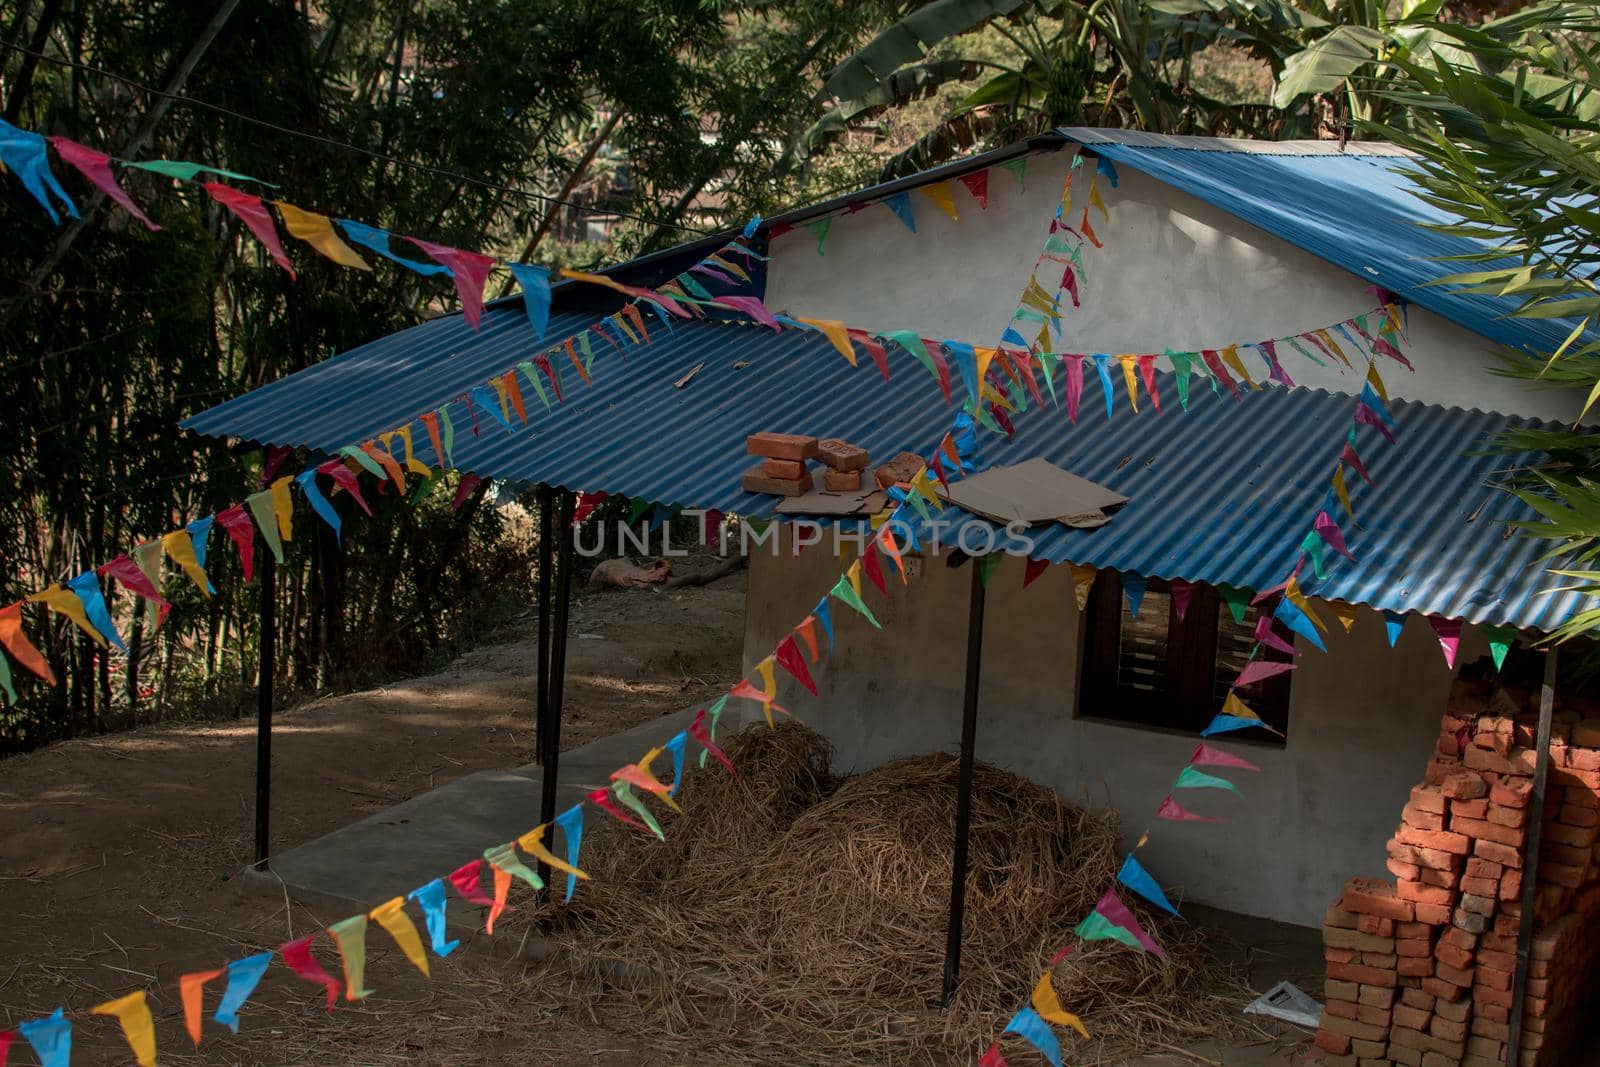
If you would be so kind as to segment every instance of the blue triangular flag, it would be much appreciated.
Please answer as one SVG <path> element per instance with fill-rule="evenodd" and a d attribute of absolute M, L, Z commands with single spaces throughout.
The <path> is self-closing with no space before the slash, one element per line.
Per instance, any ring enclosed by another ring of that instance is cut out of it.
<path fill-rule="evenodd" d="M 885 198 L 884 203 L 914 234 L 916 231 L 916 224 L 909 192 L 900 192 Z"/>
<path fill-rule="evenodd" d="M 91 624 L 109 641 L 116 647 L 126 653 L 127 648 L 117 631 L 111 618 L 96 574 L 93 570 L 84 572 L 68 581 L 67 585 L 80 601 Z"/>
<path fill-rule="evenodd" d="M 1118 875 L 1118 880 L 1130 889 L 1151 903 L 1177 917 L 1178 912 L 1153 878 L 1130 853 L 1127 857 Z"/>
<path fill-rule="evenodd" d="M 352 220 L 340 219 L 339 224 L 349 239 L 376 253 L 417 273 L 425 275 L 450 274 L 449 269 L 442 264 L 422 262 L 408 259 L 394 253 L 390 248 L 388 231 Z"/>
<path fill-rule="evenodd" d="M 562 831 L 564 838 L 567 864 L 578 868 L 578 864 L 583 828 L 582 803 L 574 805 L 553 820 Z M 570 902 L 578 877 L 568 873 L 565 900 Z"/>
<path fill-rule="evenodd" d="M 28 192 L 39 202 L 54 224 L 59 225 L 60 219 L 48 196 L 52 193 L 63 203 L 70 217 L 77 219 L 79 214 L 74 204 L 49 167 L 46 142 L 40 134 L 19 128 L 0 119 L 0 161 L 20 179 Z"/>
<path fill-rule="evenodd" d="M 1025 1006 L 1007 1023 L 1003 1032 L 1017 1034 L 1034 1046 L 1055 1067 L 1062 1067 L 1062 1055 L 1059 1041 L 1044 1019 L 1030 1006 Z"/>
<path fill-rule="evenodd" d="M 295 478 L 312 509 L 334 530 L 337 544 L 340 537 L 341 525 L 339 517 L 331 503 L 321 492 L 315 481 L 317 473 L 315 469 L 307 469 Z"/>
<path fill-rule="evenodd" d="M 685 759 L 686 744 L 688 735 L 686 731 L 681 731 L 665 741 L 664 748 L 672 755 L 673 765 L 673 780 L 668 795 L 673 797 L 678 791 L 682 782 Z"/>
<path fill-rule="evenodd" d="M 239 1028 L 238 1011 L 250 997 L 273 958 L 274 952 L 267 951 L 230 962 L 227 968 L 227 984 L 222 999 L 214 1016 L 214 1021 L 226 1025 L 237 1035 Z"/>
<path fill-rule="evenodd" d="M 1201 730 L 1201 736 L 1205 737 L 1237 730 L 1263 726 L 1262 720 L 1226 714 L 1218 714 L 1205 729 Z"/>
<path fill-rule="evenodd" d="M 1378 417 L 1389 429 L 1393 430 L 1397 428 L 1395 421 L 1386 404 L 1373 388 L 1370 382 L 1365 382 L 1360 395 L 1361 401 L 1375 413 Z"/>
<path fill-rule="evenodd" d="M 1315 625 L 1305 613 L 1285 595 L 1279 599 L 1272 616 L 1295 633 L 1304 637 L 1321 651 L 1327 652 L 1320 633 Z"/>
<path fill-rule="evenodd" d="M 476 386 L 470 391 L 472 399 L 493 418 L 505 428 L 508 433 L 514 433 L 515 429 L 506 416 L 495 393 L 486 386 Z"/>
<path fill-rule="evenodd" d="M 1137 618 L 1147 588 L 1148 580 L 1146 576 L 1132 573 L 1121 573 L 1120 576 L 1130 613 L 1133 617 Z"/>
<path fill-rule="evenodd" d="M 742 237 L 748 240 L 754 236 L 762 221 L 761 217 L 758 214 L 751 217 L 745 225 L 742 231 Z"/>
<path fill-rule="evenodd" d="M 58 1007 L 50 1016 L 19 1024 L 17 1028 L 33 1049 L 42 1067 L 68 1067 L 70 1062 L 71 1042 L 71 1023 L 65 1019 L 62 1008 Z"/>
<path fill-rule="evenodd" d="M 192 550 L 199 568 L 204 571 L 207 565 L 208 540 L 214 521 L 214 516 L 207 516 L 190 522 L 186 528 L 190 536 Z M 207 577 L 208 591 L 213 594 L 217 593 Z"/>
<path fill-rule="evenodd" d="M 538 339 L 543 340 L 547 331 L 551 301 L 551 294 L 548 268 L 540 265 L 508 262 L 507 266 L 522 290 L 526 312 L 531 325 Z"/>
<path fill-rule="evenodd" d="M 1402 614 L 1391 611 L 1384 611 L 1384 615 L 1386 634 L 1389 646 L 1394 647 L 1403 627 L 1405 619 Z"/>
<path fill-rule="evenodd" d="M 827 595 L 824 595 L 814 609 L 813 613 L 822 627 L 827 637 L 830 655 L 834 652 L 835 645 L 834 630 Z"/>
<path fill-rule="evenodd" d="M 1119 178 L 1118 173 L 1112 161 L 1104 155 L 1099 155 L 1097 159 L 1096 166 L 1099 173 L 1106 176 L 1112 187 L 1117 188 Z"/>
<path fill-rule="evenodd" d="M 446 940 L 446 917 L 445 913 L 447 898 L 443 880 L 437 878 L 408 894 L 408 898 L 415 901 L 423 910 L 426 928 L 429 934 L 432 949 L 438 957 L 448 956 L 459 944 L 459 940 Z"/>
<path fill-rule="evenodd" d="M 968 396 L 974 402 L 978 401 L 979 389 L 977 378 L 976 351 L 972 345 L 944 339 L 941 344 L 952 358 Z"/>
<path fill-rule="evenodd" d="M 1018 333 L 1014 327 L 1008 326 L 1002 335 L 1002 341 L 1025 349 L 1029 347 L 1029 342 Z"/>
<path fill-rule="evenodd" d="M 1101 382 L 1108 420 L 1114 416 L 1114 386 L 1109 367 L 1109 355 L 1104 353 L 1096 353 L 1093 358 Z"/>

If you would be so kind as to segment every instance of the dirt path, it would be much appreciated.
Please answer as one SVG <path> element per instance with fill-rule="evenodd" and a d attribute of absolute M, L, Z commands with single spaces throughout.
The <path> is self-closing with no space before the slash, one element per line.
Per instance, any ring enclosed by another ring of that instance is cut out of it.
<path fill-rule="evenodd" d="M 75 1063 L 118 1063 L 132 1060 L 113 1020 L 87 1016 L 89 1006 L 141 986 L 170 985 L 180 973 L 217 967 L 337 920 L 234 891 L 228 883 L 249 862 L 252 834 L 254 723 L 234 722 L 164 727 L 66 743 L 0 763 L 0 1030 L 64 1005 L 74 1018 Z M 467 773 L 525 763 L 531 759 L 536 633 L 531 618 L 503 642 L 462 656 L 443 673 L 302 706 L 279 715 L 274 733 L 273 847 L 289 848 Z M 245 1012 L 240 1036 L 208 1022 L 202 1047 L 207 1063 L 478 1063 L 515 1056 L 532 1063 L 629 1063 L 645 1050 L 583 1020 L 531 1020 L 514 995 L 521 968 L 504 962 L 511 945 L 437 961 L 432 983 L 415 974 L 382 931 L 369 934 L 369 986 L 382 994 L 324 1015 L 319 991 L 274 967 Z M 702 588 L 587 593 L 573 609 L 562 741 L 565 750 L 702 700 L 736 681 L 742 637 L 744 577 L 737 573 Z M 150 992 L 162 1062 L 198 1060 L 184 1035 L 176 992 L 165 988 Z M 338 971 L 330 942 L 316 950 L 326 968 Z M 11 1063 L 34 1062 L 19 1041 Z"/>

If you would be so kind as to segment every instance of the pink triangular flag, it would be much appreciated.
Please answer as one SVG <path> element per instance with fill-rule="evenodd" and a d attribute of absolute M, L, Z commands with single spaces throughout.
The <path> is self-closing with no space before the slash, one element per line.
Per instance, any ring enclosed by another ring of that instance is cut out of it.
<path fill-rule="evenodd" d="M 1174 580 L 1169 583 L 1169 591 L 1178 618 L 1180 622 L 1184 620 L 1189 605 L 1193 590 L 1193 584 L 1187 581 Z"/>
<path fill-rule="evenodd" d="M 361 493 L 358 477 L 341 460 L 331 460 L 318 467 L 318 471 L 331 477 L 338 487 L 348 492 L 367 515 L 372 515 L 372 511 Z"/>
<path fill-rule="evenodd" d="M 1260 768 L 1246 760 L 1209 745 L 1204 742 L 1199 742 L 1189 762 L 1193 766 L 1218 766 L 1259 772 Z"/>
<path fill-rule="evenodd" d="M 1133 914 L 1119 898 L 1114 889 L 1108 889 L 1097 904 L 1095 910 L 1113 923 L 1131 932 L 1142 946 L 1150 953 L 1164 959 L 1166 954 L 1157 943 L 1146 933 Z"/>
<path fill-rule="evenodd" d="M 1223 822 L 1220 818 L 1203 816 L 1187 811 L 1177 804 L 1169 794 L 1158 809 L 1156 814 L 1158 818 L 1181 821 Z"/>
<path fill-rule="evenodd" d="M 981 210 L 986 210 L 988 202 L 988 170 L 983 170 L 978 172 L 960 176 L 958 180 L 962 183 L 977 202 Z"/>
<path fill-rule="evenodd" d="M 1462 624 L 1460 620 L 1429 616 L 1428 620 L 1437 635 L 1447 666 L 1453 669 L 1459 645 Z"/>
<path fill-rule="evenodd" d="M 1280 637 L 1273 629 L 1271 616 L 1263 614 L 1257 617 L 1254 633 L 1255 640 L 1269 647 L 1293 656 L 1300 655 L 1292 644 Z"/>
<path fill-rule="evenodd" d="M 257 238 L 268 250 L 274 260 L 295 280 L 296 275 L 282 246 L 273 219 L 260 198 L 239 191 L 221 183 L 204 183 L 205 190 L 217 201 L 244 222 Z"/>
<path fill-rule="evenodd" d="M 780 332 L 783 328 L 759 298 L 752 296 L 724 295 L 715 298 L 713 303 L 741 312 L 760 323 Z"/>
<path fill-rule="evenodd" d="M 1295 664 L 1281 661 L 1263 661 L 1259 660 L 1250 662 L 1240 674 L 1234 684 L 1234 688 L 1241 688 L 1262 680 L 1270 678 L 1295 669 Z"/>
<path fill-rule="evenodd" d="M 483 305 L 483 292 L 489 274 L 497 263 L 494 258 L 480 253 L 436 244 L 413 237 L 406 237 L 409 241 L 416 245 L 437 262 L 449 269 L 462 305 L 465 319 L 475 330 L 479 327 Z"/>
<path fill-rule="evenodd" d="M 1356 559 L 1348 549 L 1341 530 L 1333 518 L 1325 510 L 1318 513 L 1314 521 L 1314 531 L 1335 551 L 1354 563 Z"/>
<path fill-rule="evenodd" d="M 148 218 L 116 181 L 111 169 L 109 156 L 60 136 L 52 136 L 48 138 L 62 159 L 77 169 L 100 190 L 145 224 L 152 231 L 159 231 L 161 227 Z"/>
<path fill-rule="evenodd" d="M 163 619 L 171 606 L 133 560 L 123 553 L 97 569 L 97 573 L 104 577 L 113 578 L 127 587 L 133 592 L 157 605 Z"/>

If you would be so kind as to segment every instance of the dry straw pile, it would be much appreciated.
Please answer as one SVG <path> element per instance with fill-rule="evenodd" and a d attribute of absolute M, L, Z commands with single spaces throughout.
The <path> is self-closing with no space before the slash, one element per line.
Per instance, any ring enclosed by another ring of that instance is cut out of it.
<path fill-rule="evenodd" d="M 688 775 L 679 797 L 684 816 L 663 815 L 666 843 L 611 822 L 585 842 L 586 869 L 593 877 L 567 907 L 523 910 L 517 917 L 554 937 L 560 966 L 592 974 L 589 1008 L 615 1025 L 624 1015 L 658 1038 L 681 1038 L 718 1062 L 970 1063 L 1025 1000 L 1044 963 L 1114 879 L 1119 860 L 1114 816 L 1063 803 L 1055 792 L 986 764 L 975 770 L 962 979 L 951 1011 L 938 1011 L 950 886 L 958 762 L 948 754 L 905 759 L 845 780 L 831 776 L 827 741 L 800 724 L 783 722 L 776 731 L 749 728 L 726 745 L 739 774 L 731 778 L 717 765 Z M 1165 921 L 1133 899 L 1128 902 L 1169 953 L 1165 963 L 1110 942 L 1079 948 L 1054 973 L 1062 1003 L 1083 1016 L 1096 1041 L 1067 1040 L 1074 1062 L 1113 1062 L 1127 1055 L 1232 1032 L 1247 992 L 1238 976 L 1215 963 L 1192 926 Z M 1038 1057 L 1010 1039 L 1004 1049 L 1018 1065 Z"/>

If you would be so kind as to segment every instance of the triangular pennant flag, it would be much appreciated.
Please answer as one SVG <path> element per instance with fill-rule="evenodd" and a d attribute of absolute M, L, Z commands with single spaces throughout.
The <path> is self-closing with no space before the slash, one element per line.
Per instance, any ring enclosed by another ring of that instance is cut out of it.
<path fill-rule="evenodd" d="M 1117 357 L 1123 373 L 1124 381 L 1132 410 L 1137 413 L 1138 409 L 1137 404 L 1138 387 L 1136 374 L 1137 366 L 1137 356 L 1130 354 L 1124 354 Z"/>
<path fill-rule="evenodd" d="M 916 222 L 910 199 L 909 192 L 902 191 L 885 198 L 883 202 L 912 232 L 916 233 Z"/>
<path fill-rule="evenodd" d="M 1234 783 L 1223 778 L 1205 773 L 1187 765 L 1180 772 L 1174 784 L 1174 788 L 1217 788 L 1240 793 Z"/>
<path fill-rule="evenodd" d="M 1026 559 L 1023 582 L 1023 588 L 1027 588 L 1035 580 L 1049 567 L 1049 560 L 1030 558 Z"/>
<path fill-rule="evenodd" d="M 555 823 L 562 831 L 567 864 L 564 869 L 568 872 L 565 900 L 570 901 L 578 877 L 588 878 L 578 868 L 583 826 L 583 815 L 581 803 L 575 805 L 556 817 Z"/>
<path fill-rule="evenodd" d="M 1384 611 L 1386 635 L 1389 646 L 1394 647 L 1404 625 L 1404 616 L 1400 613 L 1389 611 Z"/>
<path fill-rule="evenodd" d="M 696 714 L 688 730 L 689 735 L 697 741 L 705 751 L 702 755 L 702 765 L 706 754 L 713 756 L 732 774 L 737 773 L 731 761 L 714 743 L 706 724 L 706 709 L 701 709 Z"/>
<path fill-rule="evenodd" d="M 1099 192 L 1097 181 L 1091 180 L 1090 190 L 1088 197 L 1089 205 L 1097 208 L 1105 219 L 1109 220 L 1109 212 Z"/>
<path fill-rule="evenodd" d="M 461 896 L 471 904 L 482 907 L 492 906 L 493 901 L 483 891 L 481 878 L 482 866 L 482 859 L 475 859 L 463 865 L 448 875 L 448 880 Z"/>
<path fill-rule="evenodd" d="M 261 198 L 244 193 L 220 183 L 208 182 L 202 186 L 215 200 L 244 222 L 281 268 L 294 280 L 296 275 L 279 239 L 275 224 Z"/>
<path fill-rule="evenodd" d="M 1203 822 L 1224 822 L 1221 818 L 1203 816 L 1187 811 L 1176 803 L 1169 795 L 1163 800 L 1156 813 L 1157 818 L 1174 821 Z"/>
<path fill-rule="evenodd" d="M 1203 362 L 1211 372 L 1214 385 L 1219 382 L 1227 388 L 1231 396 L 1236 400 L 1240 399 L 1240 395 L 1232 378 L 1223 364 L 1218 352 L 1210 349 L 1203 349 L 1200 354 Z"/>
<path fill-rule="evenodd" d="M 86 616 L 93 626 L 115 647 L 126 653 L 126 646 L 116 630 L 99 583 L 99 576 L 93 571 L 86 571 L 69 580 L 68 586 L 81 603 Z"/>
<path fill-rule="evenodd" d="M 1038 1050 L 1053 1067 L 1062 1067 L 1062 1056 L 1059 1041 L 1052 1030 L 1032 1007 L 1023 1007 L 1006 1025 L 1003 1032 L 1017 1034 Z"/>
<path fill-rule="evenodd" d="M 305 980 L 322 986 L 326 994 L 326 1009 L 331 1013 L 342 989 L 342 983 L 322 967 L 312 954 L 311 948 L 315 935 L 311 934 L 294 941 L 281 944 L 278 949 L 279 955 L 294 974 Z"/>
<path fill-rule="evenodd" d="M 133 1052 L 140 1067 L 156 1067 L 156 1042 L 152 1015 L 148 1006 L 145 991 L 141 989 L 115 999 L 100 1004 L 90 1009 L 90 1014 L 115 1017 L 119 1022 L 125 1038 Z"/>
<path fill-rule="evenodd" d="M 1260 772 L 1259 767 L 1243 759 L 1200 741 L 1196 747 L 1189 761 L 1192 766 L 1218 766 Z"/>
<path fill-rule="evenodd" d="M 1123 571 L 1120 575 L 1124 593 L 1130 614 L 1137 619 L 1148 584 L 1148 580 L 1146 576 Z"/>
<path fill-rule="evenodd" d="M 8 701 L 12 704 L 18 703 L 18 695 L 15 689 L 9 663 L 4 656 L 0 654 L 0 691 L 4 692 Z M 5 1067 L 1 1063 L 0 1067 Z"/>
<path fill-rule="evenodd" d="M 1046 1021 L 1073 1029 L 1086 1039 L 1090 1036 L 1081 1019 L 1075 1014 L 1064 1010 L 1054 988 L 1050 972 L 1046 971 L 1036 986 L 1030 999 L 1032 1007 Z"/>
<path fill-rule="evenodd" d="M 1220 585 L 1216 587 L 1231 615 L 1236 623 L 1243 624 L 1245 615 L 1250 598 L 1249 591 L 1226 585 Z"/>
<path fill-rule="evenodd" d="M 887 595 L 887 586 L 881 570 L 881 563 L 878 557 L 878 552 L 875 545 L 868 545 L 861 557 L 862 571 L 882 595 Z"/>
<path fill-rule="evenodd" d="M 293 503 L 289 487 L 291 480 L 287 475 L 275 480 L 269 488 L 270 498 L 279 536 L 284 543 L 292 540 L 292 523 Z"/>
<path fill-rule="evenodd" d="M 548 268 L 540 265 L 520 263 L 507 263 L 507 267 L 522 290 L 526 315 L 537 339 L 543 340 L 547 331 L 551 302 L 550 273 Z"/>
<path fill-rule="evenodd" d="M 43 603 L 53 611 L 65 615 L 86 635 L 103 647 L 107 644 L 106 639 L 90 623 L 85 611 L 84 604 L 74 592 L 60 585 L 54 585 L 45 590 L 26 597 L 28 602 Z"/>
<path fill-rule="evenodd" d="M 346 1000 L 352 1002 L 362 999 L 373 992 L 364 986 L 366 959 L 366 948 L 365 941 L 368 919 L 366 914 L 361 913 L 336 922 L 327 928 L 327 932 L 335 942 L 340 952 Z"/>
<path fill-rule="evenodd" d="M 1514 626 L 1483 626 L 1482 630 L 1488 642 L 1492 658 L 1497 671 L 1501 669 L 1505 658 L 1510 647 L 1515 641 L 1519 632 Z"/>
<path fill-rule="evenodd" d="M 333 530 L 337 543 L 341 538 L 341 520 L 336 510 L 317 485 L 316 480 L 318 469 L 314 468 L 304 471 L 296 476 L 296 481 L 313 511 Z M 335 460 L 332 466 L 339 466 Z"/>
<path fill-rule="evenodd" d="M 247 583 L 253 579 L 254 551 L 254 526 L 243 505 L 236 504 L 216 514 L 216 518 L 233 541 L 239 554 L 243 579 Z"/>
<path fill-rule="evenodd" d="M 833 221 L 833 216 L 828 216 L 802 224 L 802 228 L 812 235 L 816 239 L 818 255 L 825 255 L 825 242 Z"/>
<path fill-rule="evenodd" d="M 1065 373 L 1065 389 L 1067 409 L 1070 423 L 1076 423 L 1080 406 L 1083 386 L 1083 361 L 1085 357 L 1080 355 L 1070 355 L 1063 358 L 1062 366 Z"/>
<path fill-rule="evenodd" d="M 1175 382 L 1181 409 L 1187 411 L 1189 406 L 1190 386 L 1189 380 L 1193 370 L 1193 353 L 1166 351 L 1165 354 L 1173 366 Z"/>
<path fill-rule="evenodd" d="M 230 962 L 226 967 L 227 981 L 221 1001 L 213 1017 L 213 1021 L 228 1026 L 236 1035 L 239 1030 L 238 1012 L 248 1000 L 272 960 L 273 952 L 267 951 Z"/>
<path fill-rule="evenodd" d="M 489 274 L 498 263 L 494 258 L 480 253 L 427 242 L 415 237 L 405 238 L 420 248 L 434 261 L 446 267 L 452 277 L 467 323 L 476 330 L 480 325 L 483 303 L 483 293 Z"/>
<path fill-rule="evenodd" d="M 1166 954 L 1155 941 L 1146 933 L 1133 914 L 1121 900 L 1114 889 L 1108 889 L 1096 905 L 1096 911 L 1118 926 L 1131 932 L 1139 944 L 1145 951 L 1164 959 Z"/>
<path fill-rule="evenodd" d="M 808 615 L 797 627 L 795 632 L 800 634 L 806 645 L 810 663 L 815 664 L 820 663 L 820 653 L 815 634 L 815 628 L 816 620 L 814 615 Z"/>
<path fill-rule="evenodd" d="M 1462 627 L 1462 622 L 1458 619 L 1449 619 L 1430 615 L 1427 620 L 1437 636 L 1447 666 L 1453 669 L 1459 645 Z"/>
<path fill-rule="evenodd" d="M 339 219 L 339 226 L 350 240 L 421 275 L 433 275 L 450 273 L 450 268 L 444 264 L 430 263 L 405 258 L 392 251 L 390 244 L 390 235 L 388 231 L 348 219 Z"/>
<path fill-rule="evenodd" d="M 995 1040 L 978 1061 L 978 1067 L 1009 1067 L 1000 1049 L 999 1041 Z"/>
<path fill-rule="evenodd" d="M 671 798 L 671 787 L 657 779 L 649 768 L 649 764 L 660 754 L 661 750 L 653 747 L 638 763 L 625 765 L 612 772 L 609 777 L 612 781 L 639 788 L 661 799 L 675 811 L 681 812 L 679 805 Z"/>
<path fill-rule="evenodd" d="M 611 793 L 606 789 L 602 788 L 591 791 L 585 795 L 587 800 L 604 811 L 618 821 L 628 826 L 647 831 L 645 824 L 628 816 L 619 809 L 611 799 Z"/>
<path fill-rule="evenodd" d="M 75 219 L 80 218 L 76 207 L 50 169 L 45 138 L 37 133 L 17 127 L 0 119 L 0 164 L 15 174 L 27 190 L 42 207 L 54 224 L 59 225 L 60 219 L 50 199 L 51 193 L 63 204 L 69 216 Z"/>
<path fill-rule="evenodd" d="M 77 169 L 94 185 L 148 227 L 153 232 L 162 228 L 149 219 L 117 182 L 111 169 L 109 156 L 60 136 L 51 136 L 48 140 L 62 159 Z"/>
<path fill-rule="evenodd" d="M 918 190 L 938 205 L 941 210 L 953 220 L 958 220 L 958 216 L 955 206 L 951 188 L 948 182 L 939 182 L 923 186 Z"/>
<path fill-rule="evenodd" d="M 1184 621 L 1193 592 L 1193 583 L 1184 580 L 1174 579 L 1169 582 L 1169 592 L 1179 622 Z"/>
<path fill-rule="evenodd" d="M 658 822 L 638 797 L 634 795 L 629 784 L 624 781 L 617 781 L 611 787 L 611 792 L 627 807 L 638 815 L 650 832 L 660 840 L 665 840 L 665 836 Z"/>
<path fill-rule="evenodd" d="M 1143 951 L 1143 947 L 1131 931 L 1116 924 L 1098 911 L 1093 911 L 1077 924 L 1073 932 L 1076 937 L 1087 942 L 1102 940 L 1115 940 L 1139 951 Z"/>
<path fill-rule="evenodd" d="M 1025 189 L 1025 172 L 1030 158 L 1026 155 L 1001 162 L 996 165 L 1013 174 L 1019 183 L 1020 188 Z"/>
<path fill-rule="evenodd" d="M 59 1006 L 50 1016 L 18 1024 L 17 1029 L 32 1048 L 42 1067 L 69 1067 L 71 1055 L 71 1023 L 64 1018 L 63 1011 Z"/>
<path fill-rule="evenodd" d="M 369 918 L 379 923 L 391 936 L 410 962 L 426 977 L 430 977 L 429 964 L 417 929 L 412 919 L 404 910 L 404 898 L 397 896 L 369 911 Z M 442 900 L 443 891 L 441 885 L 440 894 Z"/>
<path fill-rule="evenodd" d="M 340 238 L 327 216 L 305 210 L 281 201 L 274 202 L 290 236 L 307 243 L 324 256 L 339 265 L 370 272 L 371 267 L 360 255 Z"/>
<path fill-rule="evenodd" d="M 994 552 L 979 557 L 976 561 L 982 586 L 987 587 L 993 573 L 1000 561 L 1002 553 Z"/>
<path fill-rule="evenodd" d="M 188 529 L 170 532 L 161 538 L 161 545 L 167 556 L 176 562 L 201 592 L 208 597 L 214 593 L 195 549 L 195 544 Z"/>
<path fill-rule="evenodd" d="M 1272 617 L 1260 614 L 1257 618 L 1254 633 L 1254 637 L 1256 641 L 1268 647 L 1292 656 L 1300 655 L 1293 644 L 1279 636 L 1273 628 L 1273 621 Z"/>
<path fill-rule="evenodd" d="M 1260 386 L 1251 378 L 1240 357 L 1237 343 L 1226 347 L 1220 351 L 1221 357 L 1228 367 L 1232 369 L 1238 377 L 1253 388 L 1259 390 Z"/>
<path fill-rule="evenodd" d="M 1179 914 L 1156 881 L 1136 859 L 1131 852 L 1126 858 L 1117 876 L 1119 882 L 1151 903 L 1175 916 Z"/>
<path fill-rule="evenodd" d="M 855 366 L 858 360 L 851 342 L 848 329 L 842 322 L 801 317 L 798 321 L 805 323 L 821 332 L 840 353 L 850 365 Z"/>
<path fill-rule="evenodd" d="M 1235 688 L 1243 688 L 1260 681 L 1294 670 L 1295 664 L 1281 661 L 1263 661 L 1257 660 L 1247 664 L 1234 684 Z"/>
<path fill-rule="evenodd" d="M 1104 248 L 1103 244 L 1090 224 L 1087 207 L 1085 207 L 1079 221 L 1078 229 L 1087 240 L 1097 248 Z"/>
<path fill-rule="evenodd" d="M 858 591 L 854 588 L 847 575 L 841 577 L 830 591 L 831 595 L 835 597 L 865 617 L 874 628 L 881 629 L 881 625 L 861 598 Z M 853 570 L 859 570 L 860 566 L 859 561 L 851 566 Z"/>
<path fill-rule="evenodd" d="M 540 862 L 554 870 L 562 871 L 568 875 L 568 901 L 577 878 L 588 880 L 589 876 L 573 864 L 558 858 L 544 845 L 543 840 L 546 825 L 542 824 L 517 839 L 518 846 L 532 855 Z M 576 859 L 575 845 L 581 838 L 581 805 L 576 805 L 561 817 L 572 821 L 576 811 L 577 827 L 567 839 L 570 854 Z M 558 818 L 556 825 L 561 825 Z"/>
<path fill-rule="evenodd" d="M 1097 573 L 1097 569 L 1090 565 L 1073 563 L 1069 565 L 1074 585 L 1075 600 L 1080 614 L 1085 611 Z"/>
<path fill-rule="evenodd" d="M 1326 647 L 1316 626 L 1300 607 L 1292 602 L 1288 596 L 1280 598 L 1272 613 L 1272 617 L 1300 636 L 1306 639 L 1320 651 L 1326 652 Z"/>
<path fill-rule="evenodd" d="M 823 629 L 828 641 L 829 655 L 833 654 L 835 647 L 834 629 L 826 593 L 814 608 L 812 614 L 817 620 Z"/>
<path fill-rule="evenodd" d="M 1356 620 L 1357 610 L 1355 605 L 1341 602 L 1329 602 L 1328 606 L 1347 634 L 1351 631 Z"/>
<path fill-rule="evenodd" d="M 1320 511 L 1315 519 L 1313 527 L 1314 531 L 1329 547 L 1352 562 L 1356 562 L 1355 558 L 1348 549 L 1341 530 L 1331 516 L 1325 511 Z"/>
<path fill-rule="evenodd" d="M 182 975 L 179 980 L 180 997 L 185 1019 L 185 1027 L 194 1044 L 198 1045 L 202 1037 L 202 1008 L 203 988 L 206 983 L 223 975 L 224 969 L 216 969 L 204 972 L 198 972 Z"/>
<path fill-rule="evenodd" d="M 124 162 L 121 164 L 127 168 L 143 170 L 186 182 L 193 181 L 199 173 L 208 173 L 236 180 L 253 182 L 271 188 L 278 188 L 273 184 L 248 175 L 186 161 L 164 160 Z"/>
<path fill-rule="evenodd" d="M 275 516 L 275 495 L 268 489 L 245 498 L 245 502 L 277 563 L 281 564 L 284 560 L 282 544 Z"/>
<path fill-rule="evenodd" d="M 983 170 L 959 176 L 959 180 L 978 204 L 981 210 L 986 210 L 988 205 L 988 170 Z"/>
<path fill-rule="evenodd" d="M 45 658 L 26 636 L 21 627 L 21 604 L 12 604 L 0 609 L 0 645 L 9 655 L 52 686 L 56 684 L 56 680 Z"/>
<path fill-rule="evenodd" d="M 794 677 L 814 696 L 818 695 L 818 691 L 792 633 L 783 638 L 776 647 L 774 657 L 777 664 Z"/>
<path fill-rule="evenodd" d="M 1114 417 L 1114 387 L 1109 366 L 1110 358 L 1108 354 L 1102 353 L 1093 354 L 1093 359 L 1100 379 L 1106 408 L 1106 413 L 1108 420 Z"/>

